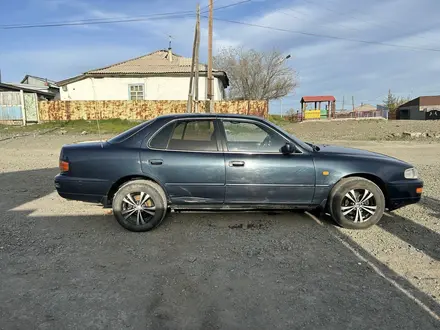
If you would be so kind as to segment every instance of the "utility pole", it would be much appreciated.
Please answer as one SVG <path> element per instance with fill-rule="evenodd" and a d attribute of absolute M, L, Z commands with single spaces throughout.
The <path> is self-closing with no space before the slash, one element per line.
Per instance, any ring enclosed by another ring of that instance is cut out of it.
<path fill-rule="evenodd" d="M 342 107 L 342 111 L 344 111 L 345 103 L 345 96 L 343 96 Z"/>
<path fill-rule="evenodd" d="M 197 36 L 198 33 L 197 28 L 198 26 L 196 21 L 194 38 L 193 47 L 192 58 L 191 69 L 190 78 L 189 91 L 187 105 L 187 113 L 188 113 L 192 112 L 193 94 L 194 73 L 195 61 L 196 48 Z"/>
<path fill-rule="evenodd" d="M 354 117 L 356 118 L 356 113 L 354 112 L 355 108 L 354 100 L 354 96 L 352 96 L 352 109 Z"/>
<path fill-rule="evenodd" d="M 282 102 L 282 98 L 280 98 L 280 117 L 283 118 L 283 109 Z"/>
<path fill-rule="evenodd" d="M 213 0 L 210 0 L 209 5 L 209 20 L 208 43 L 208 90 L 209 108 L 209 112 L 214 112 L 214 105 L 213 84 L 213 80 L 212 69 L 213 63 L 212 64 L 213 59 L 212 56 L 213 48 L 212 50 L 213 36 Z"/>
<path fill-rule="evenodd" d="M 197 4 L 197 18 L 196 29 L 197 33 L 196 44 L 195 67 L 195 112 L 198 113 L 199 111 L 199 59 L 200 38 L 200 6 L 201 5 Z"/>

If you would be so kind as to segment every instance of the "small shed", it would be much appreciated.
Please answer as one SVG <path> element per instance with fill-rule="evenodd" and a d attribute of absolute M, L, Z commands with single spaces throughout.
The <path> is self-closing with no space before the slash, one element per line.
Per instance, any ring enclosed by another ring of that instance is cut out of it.
<path fill-rule="evenodd" d="M 414 99 L 398 107 L 396 113 L 396 119 L 405 120 L 440 120 L 440 95 L 436 96 L 421 96 Z"/>
<path fill-rule="evenodd" d="M 334 96 L 330 96 L 306 96 L 302 97 L 301 101 L 302 117 L 305 119 L 314 119 L 329 118 L 333 118 L 335 113 L 336 105 L 336 100 Z M 323 102 L 325 105 L 324 109 L 321 108 Z"/>
<path fill-rule="evenodd" d="M 25 85 L 26 87 L 20 85 L 0 83 L 0 123 L 5 124 L 22 124 L 38 122 L 38 100 L 52 100 L 55 96 L 53 93 L 40 90 L 36 88 Z"/>

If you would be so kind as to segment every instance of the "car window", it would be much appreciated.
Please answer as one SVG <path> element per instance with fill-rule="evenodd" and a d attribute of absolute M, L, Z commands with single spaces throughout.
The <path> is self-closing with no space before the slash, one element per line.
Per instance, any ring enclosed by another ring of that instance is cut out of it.
<path fill-rule="evenodd" d="M 166 127 L 154 137 L 150 144 L 151 147 L 161 149 L 192 151 L 218 151 L 217 140 L 215 134 L 215 126 L 213 120 L 192 120 L 188 121 L 179 121 L 174 125 L 169 125 L 171 128 Z"/>
<path fill-rule="evenodd" d="M 120 143 L 124 141 L 128 138 L 132 136 L 140 131 L 144 128 L 152 124 L 155 120 L 156 119 L 153 119 L 148 121 L 139 124 L 123 132 L 108 140 L 109 143 L 114 144 Z"/>
<path fill-rule="evenodd" d="M 260 152 L 280 152 L 281 147 L 286 143 L 285 139 L 270 128 L 258 125 L 254 123 L 247 122 L 227 121 L 223 121 L 223 124 L 225 131 L 227 146 L 229 151 Z"/>
<path fill-rule="evenodd" d="M 168 124 L 157 133 L 151 141 L 149 146 L 155 149 L 166 149 L 175 125 L 175 123 L 171 123 L 169 124 Z"/>

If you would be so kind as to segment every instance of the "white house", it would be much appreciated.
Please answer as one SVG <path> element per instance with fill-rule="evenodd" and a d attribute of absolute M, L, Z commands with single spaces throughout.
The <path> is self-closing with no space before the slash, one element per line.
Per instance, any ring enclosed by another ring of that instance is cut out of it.
<path fill-rule="evenodd" d="M 175 54 L 170 50 L 161 50 L 136 58 L 95 70 L 88 71 L 83 74 L 57 83 L 60 88 L 60 100 L 187 100 L 188 96 L 191 71 L 191 58 L 185 58 Z M 229 81 L 225 72 L 213 70 L 213 91 L 215 100 L 223 100 L 225 94 L 224 90 L 229 86 Z M 207 100 L 207 66 L 199 63 L 199 100 Z"/>

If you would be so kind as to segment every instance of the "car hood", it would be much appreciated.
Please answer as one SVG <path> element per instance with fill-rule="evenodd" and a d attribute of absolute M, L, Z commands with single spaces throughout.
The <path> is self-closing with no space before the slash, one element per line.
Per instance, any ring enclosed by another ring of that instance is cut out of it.
<path fill-rule="evenodd" d="M 392 160 L 404 163 L 403 161 L 393 157 L 383 154 L 366 150 L 346 147 L 337 146 L 322 144 L 324 145 L 317 145 L 320 149 L 319 153 L 328 154 L 335 155 L 333 154 L 347 155 L 363 157 L 374 158 L 378 158 Z"/>

